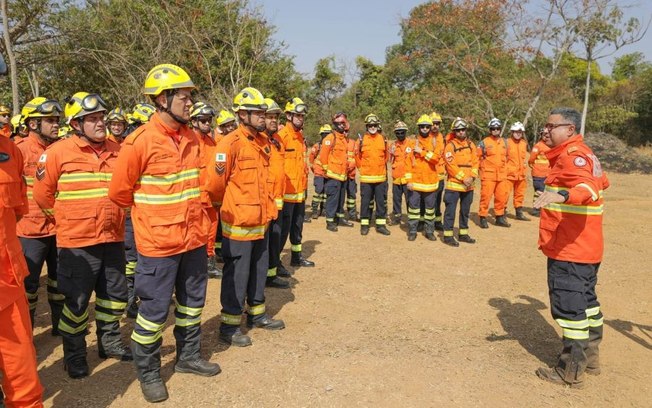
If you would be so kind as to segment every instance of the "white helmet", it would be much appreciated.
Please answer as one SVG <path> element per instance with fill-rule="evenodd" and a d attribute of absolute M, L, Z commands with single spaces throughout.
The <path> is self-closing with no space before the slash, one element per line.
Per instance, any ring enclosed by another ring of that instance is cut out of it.
<path fill-rule="evenodd" d="M 502 128 L 502 124 L 500 120 L 497 118 L 493 118 L 489 121 L 488 126 L 488 128 Z"/>
<path fill-rule="evenodd" d="M 520 122 L 516 122 L 510 127 L 510 131 L 525 131 L 524 125 Z"/>

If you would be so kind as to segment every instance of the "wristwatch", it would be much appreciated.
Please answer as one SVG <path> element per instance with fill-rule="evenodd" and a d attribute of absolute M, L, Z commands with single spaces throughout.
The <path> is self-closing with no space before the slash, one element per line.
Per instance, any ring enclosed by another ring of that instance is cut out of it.
<path fill-rule="evenodd" d="M 564 197 L 564 202 L 568 201 L 569 197 L 569 192 L 566 190 L 561 190 L 556 193 Z"/>

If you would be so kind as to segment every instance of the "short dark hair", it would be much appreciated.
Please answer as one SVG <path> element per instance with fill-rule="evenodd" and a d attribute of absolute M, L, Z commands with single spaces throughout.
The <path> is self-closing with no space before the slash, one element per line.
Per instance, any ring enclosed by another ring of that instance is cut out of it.
<path fill-rule="evenodd" d="M 576 109 L 565 107 L 560 107 L 551 110 L 549 115 L 560 115 L 566 120 L 573 124 L 575 129 L 575 133 L 578 133 L 581 127 L 582 120 L 581 115 Z"/>

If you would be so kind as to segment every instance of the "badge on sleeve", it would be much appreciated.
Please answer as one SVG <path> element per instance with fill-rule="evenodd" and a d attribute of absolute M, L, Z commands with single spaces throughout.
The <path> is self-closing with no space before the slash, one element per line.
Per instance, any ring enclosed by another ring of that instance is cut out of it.
<path fill-rule="evenodd" d="M 329 140 L 325 140 L 324 143 L 326 146 L 330 146 L 331 145 L 331 141 Z"/>
<path fill-rule="evenodd" d="M 448 162 L 451 162 L 453 160 L 453 156 L 452 152 L 448 151 L 450 152 L 446 152 L 445 157 Z"/>
<path fill-rule="evenodd" d="M 38 161 L 40 163 L 44 163 L 46 162 L 47 154 L 45 153 L 43 153 L 40 157 Z"/>
<path fill-rule="evenodd" d="M 407 153 L 408 153 L 412 152 L 412 148 L 411 147 L 407 147 L 405 151 Z"/>
<path fill-rule="evenodd" d="M 584 158 L 579 156 L 574 159 L 574 164 L 578 167 L 584 167 L 587 163 L 586 159 L 584 159 Z"/>
<path fill-rule="evenodd" d="M 603 173 L 603 172 L 600 161 L 599 160 L 594 154 L 588 154 L 591 159 L 593 163 L 593 176 L 596 177 L 602 177 Z"/>
<path fill-rule="evenodd" d="M 226 165 L 226 154 L 224 153 L 217 153 L 216 155 L 215 162 L 216 160 L 215 166 L 215 170 L 218 175 L 222 175 L 225 173 Z"/>

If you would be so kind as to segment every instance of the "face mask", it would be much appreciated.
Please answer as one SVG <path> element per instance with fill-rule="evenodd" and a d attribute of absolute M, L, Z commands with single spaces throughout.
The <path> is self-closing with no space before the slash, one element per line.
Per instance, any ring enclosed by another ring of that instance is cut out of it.
<path fill-rule="evenodd" d="M 344 123 L 336 122 L 332 124 L 334 125 L 333 126 L 334 130 L 338 132 L 339 133 L 343 133 L 345 129 L 345 125 Z"/>

